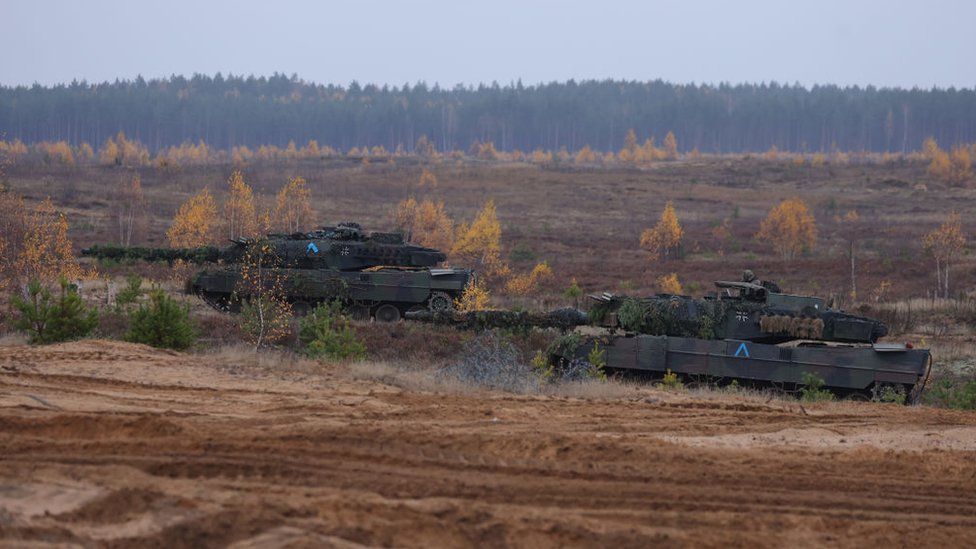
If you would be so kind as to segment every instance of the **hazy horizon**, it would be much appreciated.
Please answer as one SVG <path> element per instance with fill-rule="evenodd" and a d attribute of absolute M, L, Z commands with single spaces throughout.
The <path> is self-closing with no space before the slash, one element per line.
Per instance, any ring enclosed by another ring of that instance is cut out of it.
<path fill-rule="evenodd" d="M 976 48 L 976 35 L 968 28 L 976 13 L 976 3 L 947 0 L 905 6 L 874 0 L 852 4 L 835 0 L 815 3 L 815 10 L 764 0 L 743 5 L 723 2 L 634 2 L 592 3 L 542 1 L 528 5 L 508 0 L 485 6 L 455 2 L 423 0 L 408 4 L 389 2 L 227 2 L 196 3 L 180 0 L 161 7 L 108 0 L 85 3 L 55 1 L 8 1 L 0 5 L 0 14 L 7 23 L 0 45 L 7 54 L 0 58 L 0 85 L 65 85 L 75 80 L 93 83 L 221 73 L 247 76 L 296 75 L 307 82 L 346 85 L 352 83 L 401 86 L 421 82 L 446 88 L 521 81 L 526 85 L 587 80 L 667 81 L 682 84 L 753 84 L 866 86 L 928 89 L 976 87 L 976 75 L 968 58 Z"/>

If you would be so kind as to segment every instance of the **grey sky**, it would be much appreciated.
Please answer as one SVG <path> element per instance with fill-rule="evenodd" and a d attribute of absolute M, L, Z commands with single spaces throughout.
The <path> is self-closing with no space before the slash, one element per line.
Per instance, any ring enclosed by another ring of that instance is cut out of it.
<path fill-rule="evenodd" d="M 198 73 L 270 74 L 276 71 L 323 83 L 365 82 L 398 84 L 421 81 L 446 85 L 497 81 L 504 84 L 520 78 L 527 84 L 574 78 L 663 79 L 678 82 L 737 82 L 826 83 L 913 87 L 976 86 L 976 31 L 976 2 L 963 0 L 871 1 L 607 1 L 580 2 L 484 0 L 338 1 L 183 1 L 92 0 L 86 1 L 0 0 L 0 84 L 51 84 L 80 79 L 95 81 Z"/>

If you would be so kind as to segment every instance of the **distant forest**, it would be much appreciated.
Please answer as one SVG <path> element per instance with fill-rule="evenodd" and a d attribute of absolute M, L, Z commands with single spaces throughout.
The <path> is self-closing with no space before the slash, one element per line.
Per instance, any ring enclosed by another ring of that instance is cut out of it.
<path fill-rule="evenodd" d="M 598 150 L 619 150 L 629 129 L 634 129 L 639 139 L 655 138 L 659 144 L 670 130 L 676 134 L 679 150 L 721 153 L 763 151 L 775 145 L 780 150 L 802 152 L 840 150 L 848 151 L 905 152 L 919 149 L 925 137 L 934 136 L 943 148 L 976 141 L 976 89 L 904 89 L 821 86 L 810 88 L 772 84 L 704 85 L 604 80 L 527 85 L 485 85 L 447 89 L 423 84 L 396 86 L 314 84 L 283 75 L 268 77 L 224 77 L 219 74 L 95 84 L 80 82 L 59 86 L 0 87 L 0 139 L 34 142 L 64 140 L 75 146 L 85 142 L 97 146 L 121 130 L 154 150 L 202 139 L 210 146 L 225 149 L 240 145 L 303 143 L 312 139 L 340 150 L 381 145 L 392 151 L 399 146 L 410 152 L 423 134 L 440 150 L 468 150 L 475 142 L 492 142 L 498 150 L 577 150 L 586 145 Z"/>

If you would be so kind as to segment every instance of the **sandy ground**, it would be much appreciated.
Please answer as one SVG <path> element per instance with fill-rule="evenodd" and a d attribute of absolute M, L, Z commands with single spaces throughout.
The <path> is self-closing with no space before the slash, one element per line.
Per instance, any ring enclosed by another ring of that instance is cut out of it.
<path fill-rule="evenodd" d="M 280 547 L 569 545 L 632 546 L 976 546 L 976 413 L 860 403 L 810 404 L 713 394 L 667 393 L 645 388 L 612 398 L 424 392 L 353 378 L 336 367 L 321 373 L 275 373 L 228 363 L 225 358 L 167 353 L 119 342 L 91 341 L 40 348 L 0 346 L 0 537 L 5 545 L 32 546 Z"/>

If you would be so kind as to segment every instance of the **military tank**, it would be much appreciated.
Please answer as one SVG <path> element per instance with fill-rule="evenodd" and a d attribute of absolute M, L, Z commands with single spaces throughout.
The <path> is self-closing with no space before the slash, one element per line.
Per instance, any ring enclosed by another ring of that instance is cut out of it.
<path fill-rule="evenodd" d="M 562 336 L 550 349 L 550 361 L 558 367 L 576 360 L 586 360 L 594 349 L 604 353 L 607 371 L 654 377 L 671 372 L 694 382 L 723 383 L 733 380 L 794 390 L 806 384 L 811 375 L 823 380 L 825 387 L 837 394 L 857 399 L 869 398 L 883 392 L 901 393 L 909 404 L 917 402 L 926 383 L 932 363 L 930 351 L 907 344 L 878 342 L 887 334 L 887 327 L 880 321 L 835 310 L 828 301 L 818 297 L 786 294 L 772 281 L 758 281 L 748 270 L 741 281 L 717 281 L 715 292 L 701 299 L 663 293 L 648 297 L 628 297 L 605 293 L 588 296 L 595 302 L 587 313 L 573 310 L 533 313 L 504 311 L 442 312 L 419 311 L 408 314 L 407 318 L 451 324 L 463 328 L 504 328 L 519 329 L 532 326 L 563 328 L 586 326 L 600 328 Z"/>
<path fill-rule="evenodd" d="M 270 233 L 261 239 L 234 239 L 227 247 L 167 248 L 96 246 L 82 250 L 83 255 L 101 259 L 175 262 L 179 260 L 206 266 L 187 280 L 186 291 L 198 296 L 217 310 L 235 312 L 249 295 L 242 283 L 242 264 L 256 246 L 261 245 L 260 264 L 271 271 L 270 279 L 277 280 L 296 314 L 305 314 L 320 302 L 337 299 L 345 303 L 355 317 L 363 319 L 372 317 L 385 322 L 397 321 L 409 309 L 448 311 L 473 275 L 472 270 L 436 267 L 447 259 L 440 250 L 407 243 L 401 233 L 365 232 L 358 223 L 346 222 L 308 232 Z"/>

